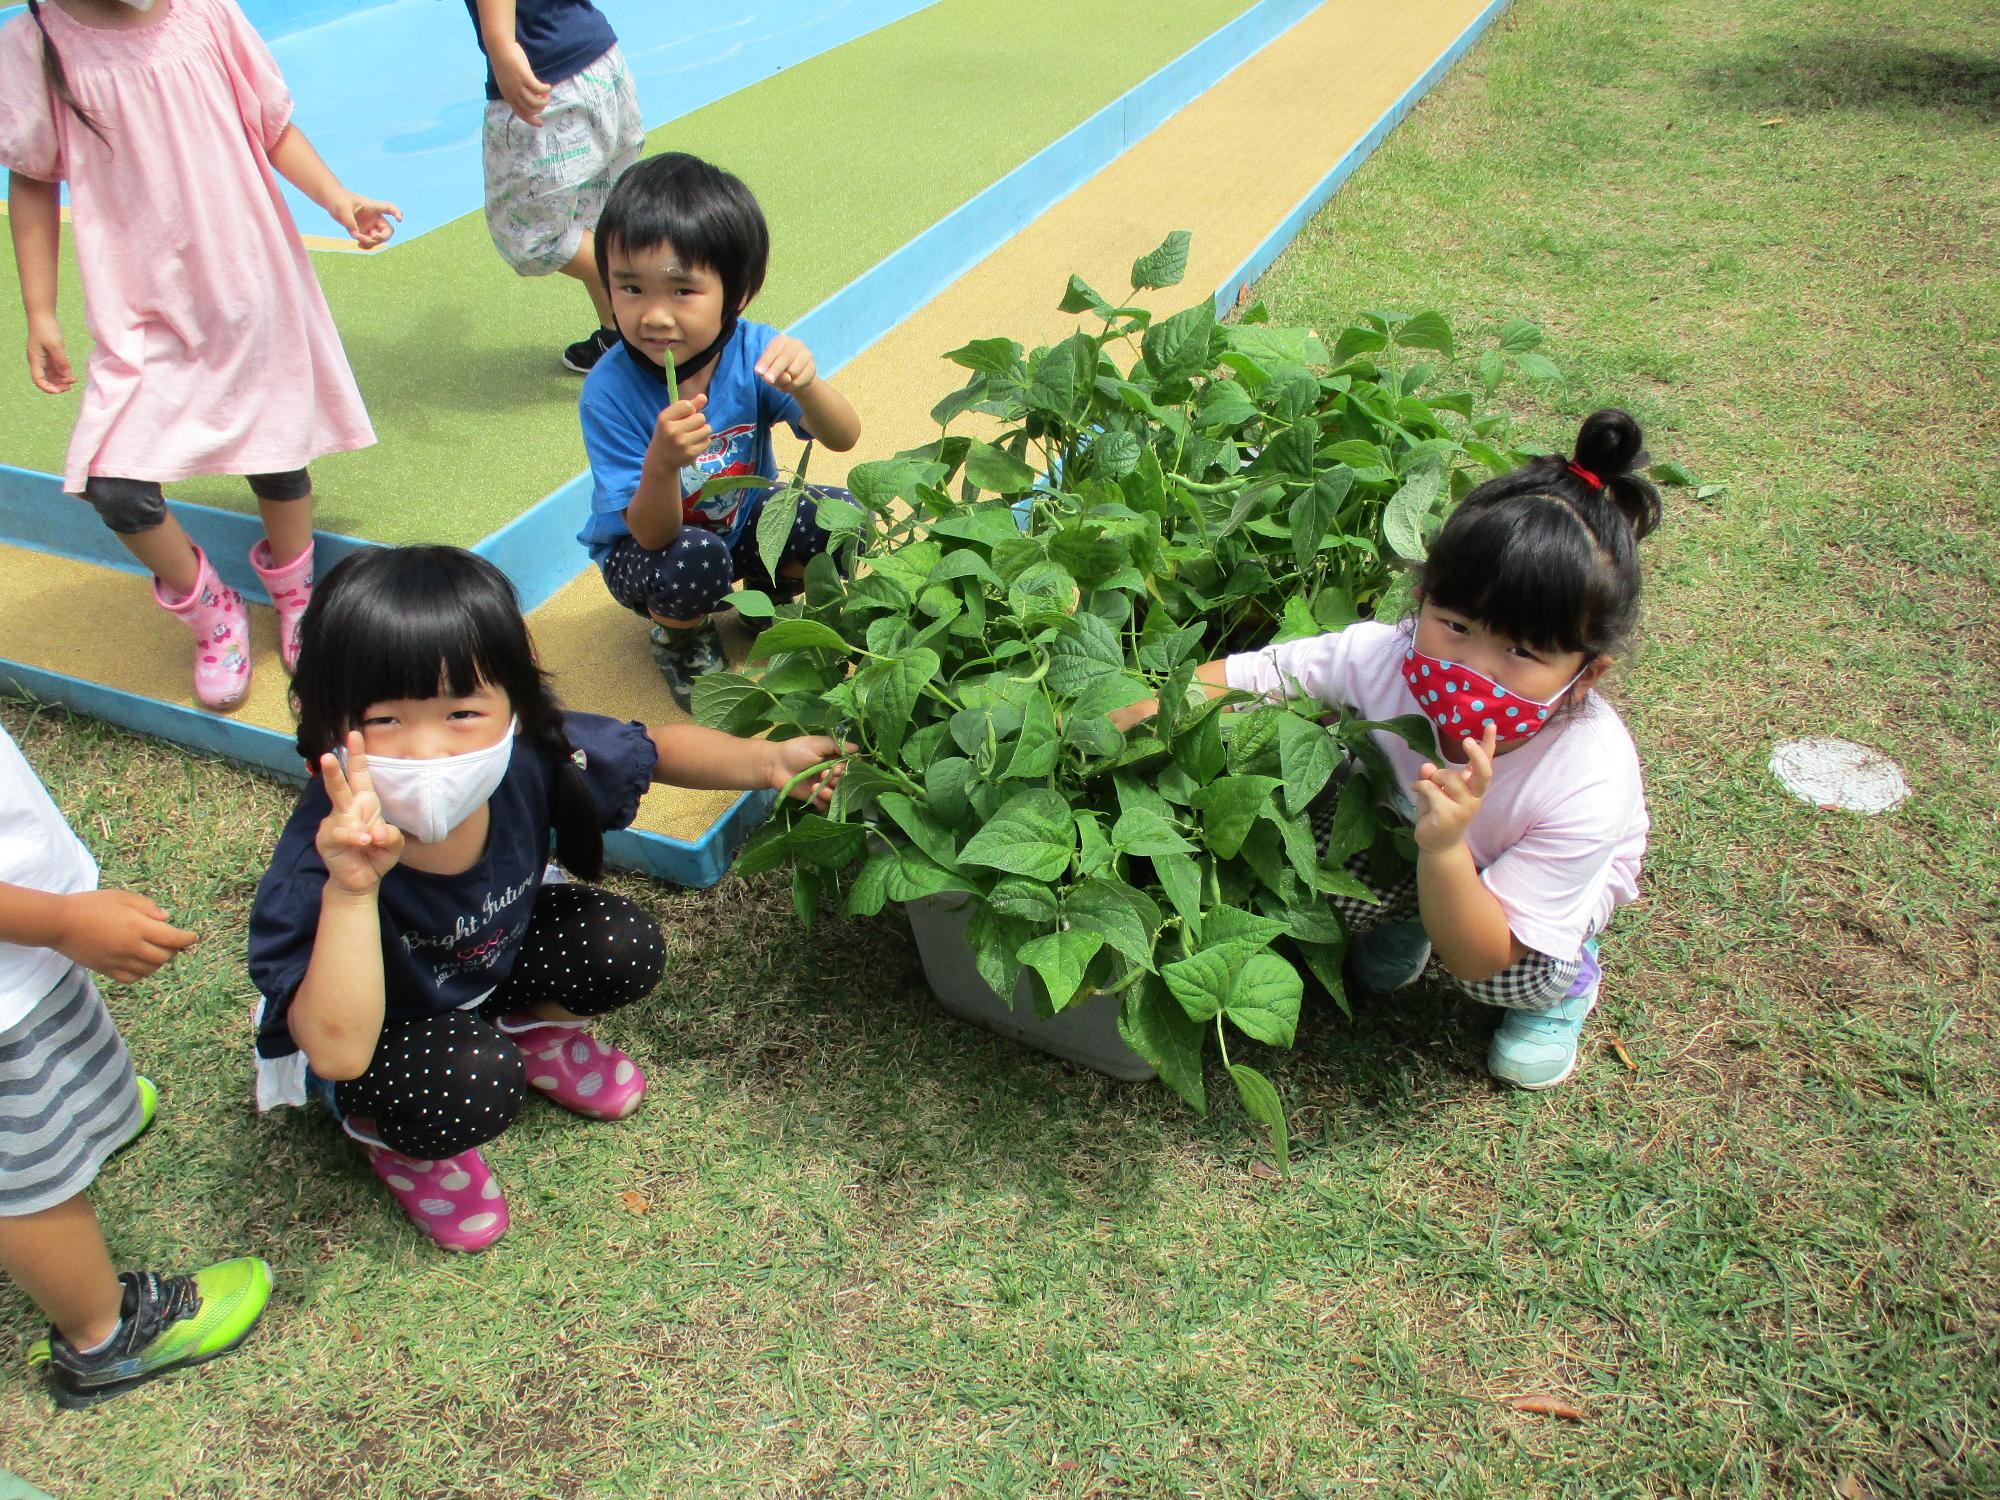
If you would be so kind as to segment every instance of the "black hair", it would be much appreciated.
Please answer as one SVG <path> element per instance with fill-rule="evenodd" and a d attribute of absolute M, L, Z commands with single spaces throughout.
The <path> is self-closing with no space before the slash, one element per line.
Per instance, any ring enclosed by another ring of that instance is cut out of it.
<path fill-rule="evenodd" d="M 1541 650 L 1583 653 L 1587 662 L 1624 651 L 1636 628 L 1642 587 L 1636 546 L 1662 519 L 1658 490 L 1638 470 L 1645 460 L 1640 424 L 1622 409 L 1602 409 L 1583 420 L 1572 457 L 1545 456 L 1474 487 L 1448 518 L 1420 571 L 1418 586 L 1422 599 L 1474 619 L 1500 634 Z"/>
<path fill-rule="evenodd" d="M 525 743 L 548 754 L 555 768 L 553 819 L 557 857 L 567 869 L 592 880 L 603 872 L 602 830 L 594 799 L 575 762 L 558 705 L 536 655 L 511 582 L 491 562 L 456 547 L 427 545 L 362 550 L 339 561 L 317 585 L 301 622 L 301 645 L 291 688 L 298 752 L 316 769 L 320 756 L 339 747 L 371 703 L 470 694 L 483 682 L 506 693 Z"/>
<path fill-rule="evenodd" d="M 99 122 L 72 92 L 57 49 L 49 34 L 41 13 L 42 0 L 27 0 L 29 12 L 41 35 L 42 60 L 45 77 L 52 94 L 59 104 L 65 106 L 108 148 L 109 142 Z"/>
<path fill-rule="evenodd" d="M 609 258 L 614 245 L 631 252 L 669 243 L 687 266 L 711 269 L 723 284 L 725 323 L 732 322 L 743 306 L 761 290 L 767 269 L 770 239 L 764 214 L 748 187 L 737 176 L 686 153 L 665 153 L 639 161 L 618 179 L 601 213 L 595 232 L 594 254 L 602 284 L 610 287 Z"/>

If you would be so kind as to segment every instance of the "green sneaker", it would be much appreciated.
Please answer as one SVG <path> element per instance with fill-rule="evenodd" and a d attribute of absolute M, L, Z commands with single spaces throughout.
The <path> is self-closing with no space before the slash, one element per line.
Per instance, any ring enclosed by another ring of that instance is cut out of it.
<path fill-rule="evenodd" d="M 728 670 L 728 662 L 714 624 L 706 621 L 701 625 L 683 630 L 654 625 L 649 636 L 655 663 L 680 709 L 690 711 L 694 682 L 700 675 Z"/>
<path fill-rule="evenodd" d="M 1583 1023 L 1597 1002 L 1600 978 L 1594 941 L 1587 944 L 1579 989 L 1546 1011 L 1508 1010 L 1494 1036 L 1487 1059 L 1490 1073 L 1500 1080 L 1528 1090 L 1550 1089 L 1570 1079 L 1578 1064 L 1578 1045 Z"/>
<path fill-rule="evenodd" d="M 46 1379 L 56 1404 L 65 1410 L 89 1407 L 174 1370 L 206 1362 L 234 1350 L 257 1324 L 269 1299 L 273 1279 L 269 1266 L 259 1257 L 243 1257 L 212 1265 L 190 1276 L 162 1277 L 150 1272 L 119 1273 L 124 1289 L 119 1328 L 106 1348 L 90 1354 L 79 1353 L 56 1331 L 30 1347 L 29 1366 L 46 1366 Z"/>
<path fill-rule="evenodd" d="M 159 1096 L 156 1086 L 144 1075 L 134 1075 L 141 1102 L 141 1119 L 138 1125 L 117 1149 L 122 1151 L 133 1144 L 151 1128 L 156 1118 Z"/>

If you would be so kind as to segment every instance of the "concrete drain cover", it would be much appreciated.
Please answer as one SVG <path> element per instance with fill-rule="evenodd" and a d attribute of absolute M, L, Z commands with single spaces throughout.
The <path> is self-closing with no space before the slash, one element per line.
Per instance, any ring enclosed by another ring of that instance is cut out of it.
<path fill-rule="evenodd" d="M 1833 738 L 1818 738 L 1780 742 L 1775 748 L 1768 767 L 1787 791 L 1824 809 L 1880 814 L 1900 804 L 1909 795 L 1909 787 L 1897 764 L 1879 752 L 1854 742 Z"/>

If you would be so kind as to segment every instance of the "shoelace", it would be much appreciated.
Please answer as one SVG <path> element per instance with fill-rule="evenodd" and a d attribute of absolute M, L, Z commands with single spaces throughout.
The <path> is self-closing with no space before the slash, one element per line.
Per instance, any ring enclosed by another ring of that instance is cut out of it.
<path fill-rule="evenodd" d="M 133 1336 L 126 1344 L 128 1349 L 137 1349 L 150 1342 L 162 1330 L 183 1318 L 194 1317 L 202 1303 L 194 1276 L 164 1277 L 152 1272 L 141 1272 L 135 1277 L 137 1306 L 131 1324 Z"/>

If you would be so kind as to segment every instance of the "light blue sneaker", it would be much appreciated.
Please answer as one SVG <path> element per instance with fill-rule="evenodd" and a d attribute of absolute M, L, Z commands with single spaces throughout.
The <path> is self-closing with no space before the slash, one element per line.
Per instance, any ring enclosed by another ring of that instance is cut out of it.
<path fill-rule="evenodd" d="M 1355 940 L 1348 952 L 1347 966 L 1355 987 L 1366 993 L 1386 994 L 1413 984 L 1422 974 L 1431 956 L 1431 945 L 1419 916 L 1379 927 Z"/>
<path fill-rule="evenodd" d="M 1585 962 L 1576 987 L 1561 1001 L 1545 1011 L 1508 1010 L 1492 1040 L 1488 1058 L 1489 1071 L 1497 1078 L 1525 1090 L 1541 1090 L 1555 1087 L 1570 1079 L 1578 1064 L 1580 1034 L 1585 1020 L 1596 1004 L 1601 977 L 1596 960 L 1595 941 L 1585 944 Z"/>

